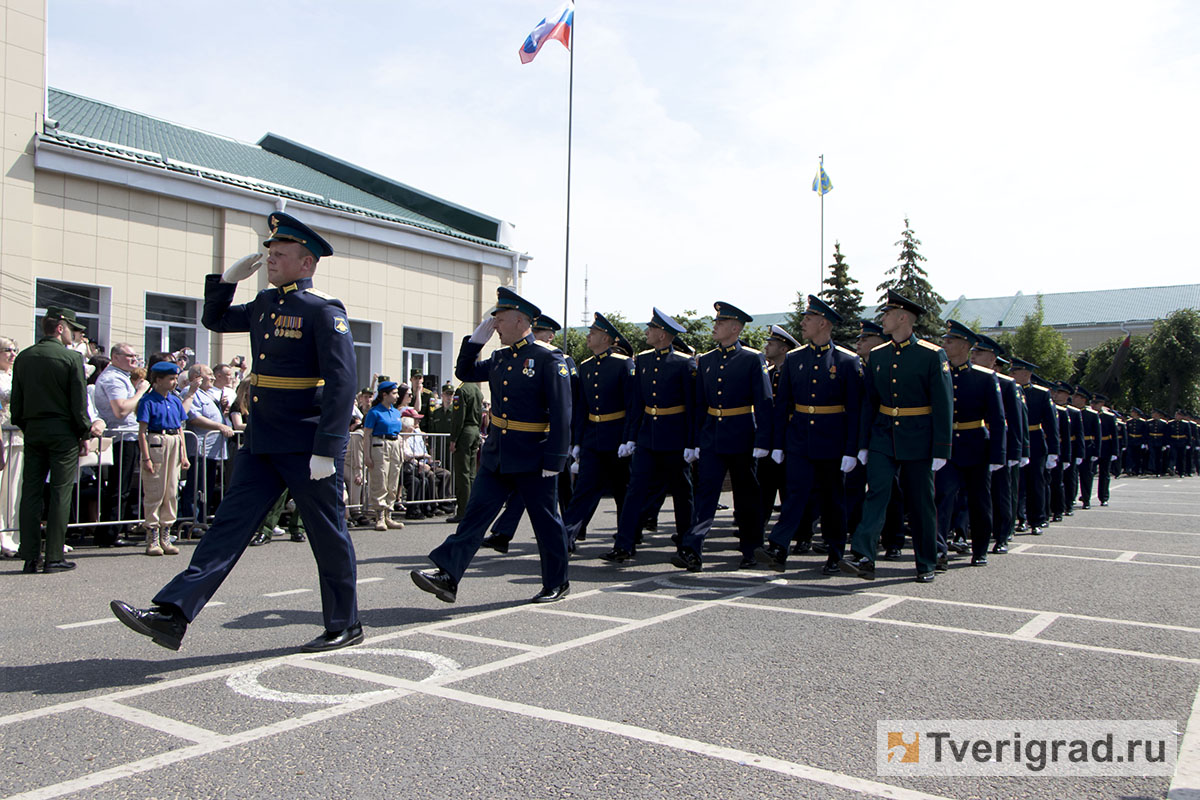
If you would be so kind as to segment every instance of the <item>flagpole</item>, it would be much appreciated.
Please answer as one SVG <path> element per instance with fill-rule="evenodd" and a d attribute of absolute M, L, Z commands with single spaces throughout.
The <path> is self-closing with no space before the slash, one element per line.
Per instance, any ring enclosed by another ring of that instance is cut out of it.
<path fill-rule="evenodd" d="M 819 264 L 820 280 L 817 293 L 818 295 L 823 291 L 824 277 L 823 235 L 824 231 L 824 197 L 825 193 L 823 183 L 824 172 L 823 167 L 823 153 L 819 161 L 819 169 L 817 178 L 818 192 L 820 196 L 820 247 Z"/>
<path fill-rule="evenodd" d="M 572 22 L 570 29 L 569 63 L 568 124 L 567 192 L 566 197 L 565 244 L 564 265 L 564 303 L 562 324 L 563 328 L 563 351 L 569 354 L 568 345 L 568 333 L 570 326 L 568 311 L 569 281 L 570 225 L 571 174 L 572 158 L 573 96 L 573 68 L 576 33 L 576 23 L 572 13 Z"/>

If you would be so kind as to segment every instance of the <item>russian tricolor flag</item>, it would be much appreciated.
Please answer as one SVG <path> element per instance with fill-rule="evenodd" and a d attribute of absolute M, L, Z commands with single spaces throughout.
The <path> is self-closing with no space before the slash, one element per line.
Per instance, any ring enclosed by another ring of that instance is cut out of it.
<path fill-rule="evenodd" d="M 554 12 L 542 20 L 529 35 L 520 49 L 519 54 L 522 63 L 528 63 L 532 61 L 546 42 L 553 39 L 557 40 L 570 51 L 571 45 L 571 35 L 573 23 L 574 5 L 572 0 L 568 0 Z"/>

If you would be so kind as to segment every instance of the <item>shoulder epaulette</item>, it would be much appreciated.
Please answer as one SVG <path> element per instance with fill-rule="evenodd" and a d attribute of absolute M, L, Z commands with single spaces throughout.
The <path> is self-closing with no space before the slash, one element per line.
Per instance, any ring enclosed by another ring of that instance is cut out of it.
<path fill-rule="evenodd" d="M 713 348 L 700 354 L 700 357 L 709 355 L 709 354 L 714 352 L 718 350 L 720 348 Z"/>
<path fill-rule="evenodd" d="M 337 298 L 323 291 L 311 287 L 306 290 L 306 293 L 326 300 L 336 300 Z"/>
<path fill-rule="evenodd" d="M 1114 415 L 1110 410 L 1106 409 L 1105 409 L 1100 412 L 1102 415 L 1106 415 L 1115 417 L 1115 413 Z"/>
<path fill-rule="evenodd" d="M 587 358 L 583 360 L 585 361 L 580 362 L 579 366 L 582 366 L 590 362 L 595 361 L 595 356 L 593 355 L 594 356 L 590 356 Z"/>
<path fill-rule="evenodd" d="M 613 352 L 614 353 L 609 353 L 609 357 L 620 360 L 628 360 L 630 357 L 621 353 L 617 353 Z"/>
<path fill-rule="evenodd" d="M 857 352 L 852 351 L 847 348 L 840 345 L 835 345 L 835 349 L 845 354 L 850 356 L 857 357 Z"/>
<path fill-rule="evenodd" d="M 892 342 L 885 342 L 872 348 L 871 352 L 877 351 L 890 346 Z"/>
<path fill-rule="evenodd" d="M 934 351 L 939 351 L 943 349 L 939 346 L 923 339 L 918 339 L 917 344 Z"/>
<path fill-rule="evenodd" d="M 751 353 L 760 354 L 761 352 L 760 350 L 744 345 L 743 345 L 742 349 Z"/>
<path fill-rule="evenodd" d="M 1015 382 L 1013 378 L 998 371 L 993 370 L 994 374 L 1001 380 L 1011 382 Z"/>
<path fill-rule="evenodd" d="M 993 375 L 995 374 L 993 370 L 983 367 L 978 365 L 972 364 L 971 369 L 975 370 L 988 375 Z"/>
<path fill-rule="evenodd" d="M 656 352 L 654 348 L 649 348 L 642 351 L 637 354 L 639 356 L 651 354 Z"/>
<path fill-rule="evenodd" d="M 550 343 L 539 340 L 535 340 L 535 344 L 539 345 L 553 352 L 561 352 L 560 348 Z"/>
<path fill-rule="evenodd" d="M 1047 392 L 1048 394 L 1049 390 L 1047 388 L 1033 384 L 1032 383 L 1024 387 L 1027 390 L 1031 389 L 1035 389 L 1039 391 Z"/>

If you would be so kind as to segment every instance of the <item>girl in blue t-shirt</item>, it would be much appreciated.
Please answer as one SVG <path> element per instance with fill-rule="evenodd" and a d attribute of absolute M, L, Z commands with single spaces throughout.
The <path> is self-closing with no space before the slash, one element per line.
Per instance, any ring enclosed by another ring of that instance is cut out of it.
<path fill-rule="evenodd" d="M 137 405 L 136 418 L 139 424 L 138 441 L 141 458 L 141 476 L 146 533 L 146 555 L 157 556 L 179 554 L 179 549 L 170 542 L 170 530 L 176 519 L 178 487 L 181 469 L 186 471 L 190 465 L 185 451 L 182 432 L 187 416 L 180 398 L 173 392 L 180 369 L 173 361 L 160 361 L 149 366 L 148 375 L 151 382 L 151 391 L 146 392 Z"/>
<path fill-rule="evenodd" d="M 365 462 L 368 469 L 368 499 L 375 516 L 375 530 L 399 529 L 404 527 L 404 523 L 391 518 L 391 513 L 397 494 L 403 462 L 402 444 L 400 437 L 402 426 L 402 414 L 398 407 L 408 393 L 408 385 L 399 385 L 392 381 L 383 381 L 378 386 L 377 395 L 363 420 L 363 430 L 365 449 Z"/>

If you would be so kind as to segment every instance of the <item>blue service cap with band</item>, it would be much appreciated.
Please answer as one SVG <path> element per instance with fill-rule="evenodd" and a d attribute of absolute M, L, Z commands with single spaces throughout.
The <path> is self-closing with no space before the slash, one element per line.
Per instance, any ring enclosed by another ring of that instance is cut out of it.
<path fill-rule="evenodd" d="M 1106 395 L 1100 392 L 1095 392 L 1092 396 L 1092 400 L 1107 403 L 1110 398 Z"/>
<path fill-rule="evenodd" d="M 990 337 L 981 333 L 975 333 L 975 342 L 972 349 L 985 350 L 993 352 L 999 357 L 1004 355 L 1004 349 L 1000 344 Z"/>
<path fill-rule="evenodd" d="M 1068 394 L 1071 394 L 1073 390 L 1071 385 L 1067 382 L 1063 381 L 1057 381 L 1053 387 L 1055 391 L 1064 392 Z"/>
<path fill-rule="evenodd" d="M 1053 389 L 1054 384 L 1038 375 L 1031 375 L 1031 382 L 1033 385 L 1048 389 Z"/>
<path fill-rule="evenodd" d="M 872 320 L 863 319 L 859 321 L 860 327 L 859 339 L 869 336 L 877 336 L 882 338 L 884 336 L 882 326 L 878 323 Z"/>
<path fill-rule="evenodd" d="M 752 317 L 732 304 L 722 301 L 716 301 L 714 307 L 716 312 L 715 319 L 732 319 L 747 324 L 753 321 Z"/>
<path fill-rule="evenodd" d="M 634 349 L 631 343 L 619 333 L 614 338 L 614 347 L 619 351 L 628 356 L 634 356 Z"/>
<path fill-rule="evenodd" d="M 672 345 L 675 350 L 686 355 L 693 355 L 695 351 L 691 346 L 686 343 L 683 339 L 677 337 L 672 341 Z"/>
<path fill-rule="evenodd" d="M 282 212 L 273 212 L 268 218 L 270 237 L 264 242 L 264 246 L 268 246 L 274 242 L 295 242 L 301 244 L 317 258 L 333 255 L 333 250 L 329 243 L 317 234 L 313 230 L 290 215 Z"/>
<path fill-rule="evenodd" d="M 545 314 L 540 314 L 533 322 L 531 327 L 535 330 L 546 330 L 556 332 L 560 330 L 561 326 L 557 321 Z"/>
<path fill-rule="evenodd" d="M 652 310 L 652 319 L 646 325 L 655 327 L 676 335 L 685 332 L 685 328 L 672 317 L 655 306 Z"/>
<path fill-rule="evenodd" d="M 1012 369 L 1020 369 L 1032 372 L 1038 369 L 1037 365 L 1014 355 L 1010 357 Z"/>
<path fill-rule="evenodd" d="M 528 316 L 531 322 L 541 316 L 540 308 L 531 302 L 523 298 L 514 291 L 506 287 L 502 286 L 497 288 L 497 301 L 491 315 L 507 310 L 515 310 Z"/>
<path fill-rule="evenodd" d="M 1160 409 L 1156 407 L 1152 409 L 1152 414 L 1156 413 L 1162 416 L 1167 416 L 1165 412 Z"/>
<path fill-rule="evenodd" d="M 1078 386 L 1074 388 L 1073 393 L 1074 394 L 1082 397 L 1089 401 L 1092 399 L 1092 394 L 1082 386 Z"/>
<path fill-rule="evenodd" d="M 378 391 L 381 393 L 387 392 L 397 388 L 398 384 L 393 381 L 383 381 L 378 384 Z"/>
<path fill-rule="evenodd" d="M 944 335 L 946 337 L 962 339 L 966 341 L 973 346 L 978 342 L 978 335 L 967 326 L 956 320 L 947 320 L 947 329 Z"/>
<path fill-rule="evenodd" d="M 900 294 L 894 290 L 888 289 L 887 298 L 882 307 L 883 310 L 896 309 L 904 310 L 914 314 L 918 318 L 926 313 L 926 309 L 918 304 Z"/>
<path fill-rule="evenodd" d="M 1135 413 L 1139 415 L 1139 416 L 1143 414 L 1142 410 L 1140 408 L 1136 407 L 1132 407 L 1129 411 L 1131 413 Z"/>
<path fill-rule="evenodd" d="M 771 325 L 768 340 L 773 340 L 782 344 L 789 350 L 801 345 L 793 336 L 780 326 L 774 324 Z"/>
<path fill-rule="evenodd" d="M 834 324 L 841 324 L 845 319 L 834 309 L 815 295 L 808 295 L 807 301 L 808 305 L 805 313 L 818 315 L 823 317 Z"/>
<path fill-rule="evenodd" d="M 178 366 L 174 361 L 168 360 L 163 360 L 155 363 L 149 367 L 148 372 L 160 375 L 178 375 L 180 371 Z"/>
<path fill-rule="evenodd" d="M 591 328 L 597 329 L 613 338 L 614 342 L 620 338 L 620 332 L 604 315 L 599 312 L 594 312 L 594 319 Z"/>

